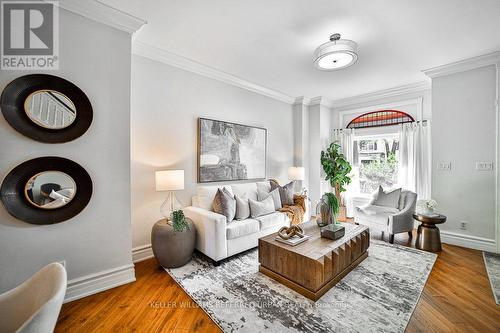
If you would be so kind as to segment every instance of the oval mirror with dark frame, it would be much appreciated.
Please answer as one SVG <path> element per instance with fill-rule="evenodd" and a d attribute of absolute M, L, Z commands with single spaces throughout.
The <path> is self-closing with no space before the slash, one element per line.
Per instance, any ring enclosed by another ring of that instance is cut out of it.
<path fill-rule="evenodd" d="M 84 168 L 71 160 L 59 157 L 42 157 L 27 161 L 14 168 L 5 178 L 1 186 L 0 193 L 2 202 L 9 213 L 19 219 L 32 224 L 55 224 L 69 219 L 80 213 L 88 204 L 92 195 L 93 186 L 91 178 Z"/>
<path fill-rule="evenodd" d="M 17 78 L 8 84 L 2 92 L 0 103 L 1 110 L 5 118 L 11 126 L 24 135 L 38 141 L 48 143 L 61 143 L 71 141 L 83 135 L 91 125 L 93 117 L 93 111 L 90 101 L 83 91 L 71 82 L 56 76 L 44 74 L 32 74 Z"/>

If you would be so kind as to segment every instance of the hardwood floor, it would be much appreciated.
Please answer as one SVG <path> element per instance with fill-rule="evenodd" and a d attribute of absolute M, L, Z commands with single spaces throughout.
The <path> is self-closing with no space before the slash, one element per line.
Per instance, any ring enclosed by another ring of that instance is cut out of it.
<path fill-rule="evenodd" d="M 164 270 L 158 267 L 154 258 L 136 264 L 136 282 L 65 304 L 61 312 L 55 332 L 221 332 L 211 320 L 170 277 Z M 500 307 L 495 304 L 486 273 L 481 252 L 443 244 L 443 250 L 439 255 L 408 326 L 406 332 L 500 332 Z M 406 234 L 396 235 L 395 243 L 413 247 L 413 240 Z M 385 238 L 381 235 L 374 235 L 377 239 Z"/>

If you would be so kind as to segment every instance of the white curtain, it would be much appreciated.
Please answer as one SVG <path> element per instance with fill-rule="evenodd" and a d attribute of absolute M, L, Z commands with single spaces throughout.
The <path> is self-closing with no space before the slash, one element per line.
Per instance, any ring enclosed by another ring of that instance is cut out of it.
<path fill-rule="evenodd" d="M 424 122 L 401 124 L 399 130 L 399 145 L 398 180 L 399 184 L 405 189 L 413 191 L 418 194 L 419 199 L 430 199 L 431 191 L 431 132 L 430 121 Z"/>
<path fill-rule="evenodd" d="M 353 170 L 355 169 L 353 164 L 354 160 L 354 144 L 353 146 L 354 129 L 333 129 L 332 140 L 338 142 L 345 157 L 348 162 L 353 166 Z M 354 189 L 351 187 L 358 183 L 352 179 L 351 184 L 346 188 L 346 192 L 342 193 L 342 197 L 344 204 L 346 207 L 346 214 L 349 218 L 353 216 L 353 209 L 354 209 L 351 197 L 350 198 L 349 193 L 352 193 Z"/>

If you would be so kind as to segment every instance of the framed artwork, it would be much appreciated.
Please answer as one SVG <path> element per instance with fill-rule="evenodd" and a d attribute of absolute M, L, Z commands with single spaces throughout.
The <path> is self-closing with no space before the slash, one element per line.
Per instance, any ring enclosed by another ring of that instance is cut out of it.
<path fill-rule="evenodd" d="M 267 130 L 262 128 L 203 118 L 199 118 L 198 123 L 198 183 L 244 180 L 257 179 L 266 179 L 266 171 Z"/>

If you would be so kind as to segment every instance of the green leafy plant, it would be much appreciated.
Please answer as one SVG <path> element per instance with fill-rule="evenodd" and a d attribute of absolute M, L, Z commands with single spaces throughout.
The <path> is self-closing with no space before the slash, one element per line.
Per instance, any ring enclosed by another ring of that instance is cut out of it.
<path fill-rule="evenodd" d="M 325 193 L 328 204 L 331 208 L 334 220 L 340 209 L 340 193 L 346 191 L 346 187 L 351 181 L 349 174 L 352 169 L 350 164 L 340 150 L 340 146 L 337 142 L 333 142 L 326 150 L 321 152 L 321 163 L 325 176 L 325 180 L 329 181 L 330 185 L 335 189 L 335 193 Z"/>
<path fill-rule="evenodd" d="M 172 226 L 174 231 L 177 232 L 182 232 L 186 230 L 191 230 L 182 210 L 177 210 L 172 213 Z"/>

